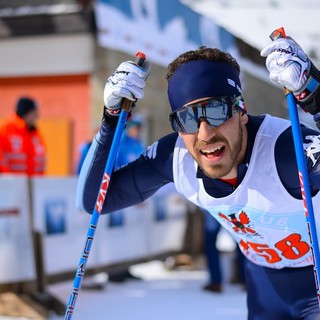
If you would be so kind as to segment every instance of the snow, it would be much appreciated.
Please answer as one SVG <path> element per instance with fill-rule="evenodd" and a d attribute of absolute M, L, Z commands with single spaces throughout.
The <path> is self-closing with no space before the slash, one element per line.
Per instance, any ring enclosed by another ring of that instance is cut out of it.
<path fill-rule="evenodd" d="M 245 320 L 247 316 L 245 290 L 239 285 L 231 284 L 226 280 L 224 284 L 224 291 L 220 293 L 203 292 L 202 287 L 206 283 L 207 273 L 205 269 L 193 270 L 184 269 L 168 271 L 162 261 L 155 260 L 150 262 L 137 265 L 131 267 L 130 272 L 144 280 L 128 280 L 122 283 L 108 282 L 105 288 L 101 290 L 91 290 L 81 289 L 76 304 L 73 319 L 82 320 L 92 319 L 97 320 L 138 320 L 171 320 L 175 319 L 192 320 L 196 319 L 207 320 Z M 72 286 L 72 281 L 68 281 L 50 285 L 49 291 L 61 300 L 67 302 Z M 223 256 L 223 271 L 230 269 L 230 258 Z M 52 316 L 50 320 L 60 320 L 64 317 Z"/>

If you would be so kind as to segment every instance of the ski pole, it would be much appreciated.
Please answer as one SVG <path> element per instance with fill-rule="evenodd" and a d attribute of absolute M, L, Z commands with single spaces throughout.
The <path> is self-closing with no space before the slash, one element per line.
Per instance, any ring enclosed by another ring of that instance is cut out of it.
<path fill-rule="evenodd" d="M 89 225 L 84 245 L 76 274 L 74 279 L 73 286 L 69 299 L 64 318 L 64 320 L 71 320 L 74 312 L 76 302 L 80 289 L 82 280 L 84 276 L 86 266 L 99 219 L 105 200 L 110 180 L 118 150 L 122 133 L 127 122 L 128 116 L 131 110 L 133 102 L 127 99 L 123 99 L 121 106 L 121 110 L 115 132 L 111 146 L 110 152 L 106 164 L 102 180 L 96 202 Z M 136 55 L 136 63 L 142 67 L 146 58 L 145 54 L 138 52 Z"/>
<path fill-rule="evenodd" d="M 286 88 L 284 88 L 284 94 L 285 92 L 291 122 L 293 138 L 297 162 L 300 185 L 305 215 L 307 223 L 308 231 L 310 238 L 311 247 L 313 259 L 314 274 L 316 285 L 318 300 L 320 305 L 320 293 L 319 272 L 320 262 L 318 238 L 317 233 L 310 187 L 308 174 L 306 161 L 304 152 L 302 136 L 295 98 L 292 92 Z M 273 40 L 286 37 L 285 30 L 281 27 L 272 32 L 270 36 L 271 40 Z"/>

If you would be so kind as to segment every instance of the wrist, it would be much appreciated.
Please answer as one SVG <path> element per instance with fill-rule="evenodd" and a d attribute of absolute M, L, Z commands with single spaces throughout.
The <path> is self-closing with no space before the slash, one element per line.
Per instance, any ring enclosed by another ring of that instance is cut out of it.
<path fill-rule="evenodd" d="M 305 111 L 310 113 L 314 115 L 320 111 L 320 73 L 315 66 L 311 63 L 310 73 L 306 82 L 303 87 L 299 90 L 294 92 L 294 95 L 298 103 Z"/>
<path fill-rule="evenodd" d="M 315 93 L 318 88 L 320 84 L 320 74 L 319 72 L 311 62 L 311 64 L 310 71 L 307 80 L 300 90 L 294 92 L 294 94 L 297 100 L 302 103 L 306 101 Z"/>
<path fill-rule="evenodd" d="M 119 116 L 121 109 L 110 109 L 104 106 L 103 111 L 103 119 L 102 119 L 108 126 L 112 127 L 116 127 L 118 122 Z"/>

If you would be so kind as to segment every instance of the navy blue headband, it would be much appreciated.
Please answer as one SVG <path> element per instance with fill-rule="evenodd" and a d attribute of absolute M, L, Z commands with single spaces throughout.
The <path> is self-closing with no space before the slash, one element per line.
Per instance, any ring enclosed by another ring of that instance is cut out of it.
<path fill-rule="evenodd" d="M 172 111 L 173 112 L 181 108 L 186 104 L 194 100 L 209 97 L 213 97 L 228 96 L 232 97 L 241 95 L 241 85 L 238 71 L 232 66 L 226 62 L 206 60 L 195 60 L 184 63 L 177 69 L 169 80 L 168 85 L 168 96 Z"/>

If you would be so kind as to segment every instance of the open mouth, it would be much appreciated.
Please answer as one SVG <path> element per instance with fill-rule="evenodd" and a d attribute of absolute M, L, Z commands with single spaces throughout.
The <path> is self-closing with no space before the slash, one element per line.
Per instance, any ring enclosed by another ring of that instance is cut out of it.
<path fill-rule="evenodd" d="M 201 155 L 203 155 L 208 158 L 213 158 L 218 157 L 222 154 L 225 149 L 226 148 L 222 145 L 220 146 L 218 146 L 201 150 L 200 151 Z"/>

